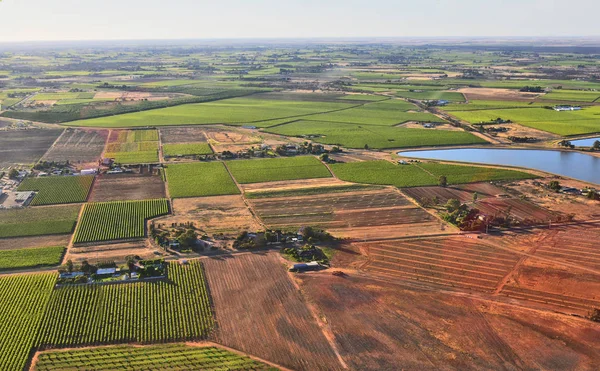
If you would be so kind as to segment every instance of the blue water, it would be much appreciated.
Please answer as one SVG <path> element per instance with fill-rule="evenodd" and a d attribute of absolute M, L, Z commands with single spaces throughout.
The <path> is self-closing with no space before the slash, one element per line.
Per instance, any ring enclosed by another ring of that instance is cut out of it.
<path fill-rule="evenodd" d="M 397 152 L 402 156 L 425 159 L 467 162 L 496 165 L 504 165 L 535 169 L 600 185 L 600 158 L 583 153 L 552 150 L 501 149 L 465 148 L 467 149 L 451 149 Z"/>
<path fill-rule="evenodd" d="M 600 140 L 600 137 L 593 137 L 595 138 L 591 138 L 576 140 L 570 140 L 571 144 L 575 145 L 576 146 L 589 147 L 593 146 L 593 145 L 596 140 Z"/>

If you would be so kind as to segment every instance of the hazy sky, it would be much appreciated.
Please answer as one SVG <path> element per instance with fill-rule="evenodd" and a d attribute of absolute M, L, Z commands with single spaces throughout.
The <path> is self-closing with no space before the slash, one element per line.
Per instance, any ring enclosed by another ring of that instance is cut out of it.
<path fill-rule="evenodd" d="M 568 1 L 546 0 L 336 0 L 153 0 L 0 0 L 0 42 L 32 40 L 143 39 L 202 38 L 252 38 L 416 36 L 600 36 L 598 16 L 600 12 L 600 0 L 574 0 Z"/>

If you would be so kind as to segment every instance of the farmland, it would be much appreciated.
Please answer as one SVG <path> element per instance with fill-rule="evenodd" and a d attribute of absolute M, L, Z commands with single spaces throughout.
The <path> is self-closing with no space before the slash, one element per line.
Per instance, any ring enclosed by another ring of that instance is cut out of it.
<path fill-rule="evenodd" d="M 20 185 L 18 191 L 35 191 L 36 195 L 31 202 L 31 206 L 58 204 L 86 202 L 90 188 L 94 180 L 94 176 L 84 175 L 79 176 L 59 176 L 36 178 L 26 178 Z"/>
<path fill-rule="evenodd" d="M 93 202 L 119 201 L 130 200 L 138 200 L 164 198 L 166 197 L 165 188 L 165 184 L 159 175 L 145 174 L 102 174 L 97 176 L 89 200 Z"/>
<path fill-rule="evenodd" d="M 138 347 L 128 346 L 115 346 L 96 348 L 73 350 L 45 352 L 40 354 L 33 370 L 42 371 L 57 371 L 74 368 L 101 371 L 119 370 L 138 370 L 151 364 L 152 369 L 161 371 L 166 370 L 202 369 L 207 370 L 273 370 L 274 368 L 245 356 L 212 346 L 191 346 L 183 344 L 165 344 L 167 345 Z"/>
<path fill-rule="evenodd" d="M 164 127 L 160 129 L 161 137 L 162 144 L 194 143 L 201 143 L 206 142 L 205 127 L 187 126 L 181 127 Z"/>
<path fill-rule="evenodd" d="M 174 198 L 206 196 L 238 194 L 240 192 L 228 172 L 223 163 L 217 162 L 199 163 L 171 164 L 166 167 L 166 175 L 168 186 L 170 196 Z"/>
<path fill-rule="evenodd" d="M 81 207 L 77 205 L 69 205 L 67 206 L 54 206 L 23 209 L 14 209 L 0 210 L 0 238 L 29 236 L 33 236 L 55 234 L 64 234 L 71 233 L 75 226 L 79 211 Z"/>
<path fill-rule="evenodd" d="M 213 322 L 208 293 L 201 263 L 196 261 L 186 266 L 173 263 L 167 267 L 169 281 L 141 282 L 111 285 L 63 286 L 52 291 L 42 322 L 36 344 L 43 348 L 49 347 L 111 344 L 132 342 L 143 343 L 177 341 L 192 341 L 206 339 L 212 331 Z"/>
<path fill-rule="evenodd" d="M 311 102 L 261 99 L 252 97 L 236 98 L 206 103 L 190 104 L 112 116 L 71 122 L 69 125 L 95 127 L 118 127 L 155 126 L 194 124 L 235 124 L 250 123 L 280 118 L 295 117 L 343 109 L 353 107 L 352 103 L 326 102 Z"/>
<path fill-rule="evenodd" d="M 11 250 L 0 250 L 0 270 L 4 270 L 24 268 L 29 268 L 49 266 L 56 266 L 60 265 L 61 259 L 65 251 L 65 247 L 61 246 L 49 246 L 51 247 L 29 248 L 23 248 Z"/>
<path fill-rule="evenodd" d="M 141 238 L 145 236 L 145 220 L 169 213 L 169 205 L 167 199 L 153 199 L 155 200 L 133 201 L 122 201 L 89 203 L 84 205 L 82 216 L 74 235 L 74 242 L 78 243 L 124 239 Z"/>
<path fill-rule="evenodd" d="M 108 135 L 107 130 L 88 130 L 67 128 L 42 158 L 46 161 L 55 161 L 60 162 L 69 161 L 76 164 L 82 164 L 95 163 L 99 160 L 105 145 Z"/>
<path fill-rule="evenodd" d="M 467 132 L 461 131 L 454 131 L 423 129 L 402 128 L 370 125 L 366 126 L 354 124 L 318 121 L 301 120 L 265 129 L 266 132 L 290 136 L 311 137 L 314 141 L 325 144 L 338 145 L 350 148 L 364 148 L 366 144 L 370 148 L 379 149 L 430 146 L 464 145 L 471 144 L 484 144 L 486 141 Z"/>
<path fill-rule="evenodd" d="M 62 129 L 30 129 L 28 130 L 14 130 L 2 131 L 0 138 L 0 168 L 15 164 L 32 164 L 38 161 L 46 152 L 63 131 Z"/>
<path fill-rule="evenodd" d="M 25 367 L 31 348 L 35 345 L 36 335 L 49 300 L 56 277 L 53 273 L 30 275 L 14 275 L 0 277 L 0 288 L 3 299 L 0 305 L 0 316 L 3 320 L 0 323 L 0 369 L 7 370 L 20 370 Z"/>
<path fill-rule="evenodd" d="M 116 130 L 111 132 L 106 149 L 105 157 L 110 158 L 114 158 L 115 162 L 123 164 L 150 163 L 154 163 L 158 162 L 158 132 L 155 130 Z"/>
<path fill-rule="evenodd" d="M 339 164 L 332 164 L 331 167 L 336 176 L 343 180 L 352 182 L 385 185 L 392 185 L 398 187 L 413 187 L 437 184 L 440 175 L 446 176 L 450 184 L 455 184 L 495 180 L 521 179 L 532 178 L 530 174 L 518 171 L 494 168 L 474 167 L 434 163 L 423 163 L 416 165 L 395 165 L 387 161 L 380 160 Z"/>
<path fill-rule="evenodd" d="M 238 182 L 244 184 L 274 181 L 331 177 L 331 175 L 325 166 L 316 158 L 312 156 L 304 156 L 300 157 L 271 159 L 244 160 L 230 161 L 226 162 L 227 167 L 229 168 L 233 176 Z"/>
<path fill-rule="evenodd" d="M 182 155 L 180 156 L 199 155 L 212 154 L 213 152 L 210 146 L 206 143 L 181 143 L 179 144 L 167 144 L 163 145 L 163 151 L 165 156 L 175 156 Z"/>
<path fill-rule="evenodd" d="M 218 326 L 215 335 L 215 340 L 220 343 L 295 370 L 336 370 L 342 369 L 331 347 L 300 293 L 291 282 L 275 253 L 262 254 L 238 255 L 227 259 L 208 259 L 204 262 L 208 281 L 215 307 L 215 316 Z"/>

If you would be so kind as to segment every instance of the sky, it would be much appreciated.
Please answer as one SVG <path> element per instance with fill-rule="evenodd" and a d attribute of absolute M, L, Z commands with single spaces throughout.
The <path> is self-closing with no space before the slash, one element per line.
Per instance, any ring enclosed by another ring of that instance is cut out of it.
<path fill-rule="evenodd" d="M 597 17 L 600 11 L 599 0 L 427 0 L 238 0 L 0 0 L 0 42 L 59 40 L 169 39 L 312 38 L 477 36 L 600 36 Z"/>

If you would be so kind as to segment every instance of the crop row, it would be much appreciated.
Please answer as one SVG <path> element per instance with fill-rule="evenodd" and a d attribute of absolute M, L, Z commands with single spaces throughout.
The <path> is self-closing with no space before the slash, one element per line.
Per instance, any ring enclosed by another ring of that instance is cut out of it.
<path fill-rule="evenodd" d="M 39 335 L 38 344 L 43 347 L 110 344 L 121 342 L 138 342 L 143 343 L 177 341 L 188 341 L 205 339 L 211 331 L 213 326 L 212 311 L 202 265 L 197 261 L 193 261 L 188 265 L 184 266 L 174 263 L 168 264 L 168 281 L 141 282 L 110 285 L 63 286 L 55 289 L 52 293 Z"/>
<path fill-rule="evenodd" d="M 152 199 L 154 200 L 132 201 L 125 201 L 90 203 L 84 205 L 83 214 L 75 232 L 74 243 L 114 240 L 132 238 L 141 238 L 145 236 L 145 220 L 169 213 L 169 207 L 167 199 Z"/>
<path fill-rule="evenodd" d="M 36 178 L 26 178 L 21 184 L 18 189 L 20 191 L 36 191 L 37 193 L 31 203 L 32 206 L 43 205 L 85 202 L 94 179 L 94 176 L 59 176 Z"/>

